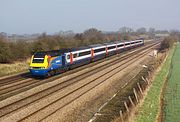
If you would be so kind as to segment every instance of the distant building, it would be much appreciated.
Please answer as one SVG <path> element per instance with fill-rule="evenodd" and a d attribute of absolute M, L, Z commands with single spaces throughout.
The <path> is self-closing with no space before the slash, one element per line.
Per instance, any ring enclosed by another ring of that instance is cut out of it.
<path fill-rule="evenodd" d="M 145 34 L 142 34 L 138 35 L 139 37 L 140 38 L 148 39 L 149 37 L 149 35 Z"/>
<path fill-rule="evenodd" d="M 167 33 L 165 34 L 155 34 L 155 37 L 167 37 L 171 35 Z"/>

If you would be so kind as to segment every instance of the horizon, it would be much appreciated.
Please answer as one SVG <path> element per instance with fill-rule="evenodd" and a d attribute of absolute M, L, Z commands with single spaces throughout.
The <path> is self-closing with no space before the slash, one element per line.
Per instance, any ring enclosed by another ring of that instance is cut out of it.
<path fill-rule="evenodd" d="M 54 32 L 50 33 L 45 32 L 29 33 L 19 33 L 21 34 L 17 33 L 12 33 L 0 32 L 0 34 L 4 35 L 3 34 L 11 36 L 15 35 L 20 36 L 24 36 L 28 35 L 26 36 L 40 35 L 44 33 L 48 35 L 50 35 L 63 34 L 61 35 L 65 34 L 65 35 L 69 33 L 69 34 L 73 33 L 71 34 L 78 34 L 83 33 L 87 30 L 92 29 L 92 28 L 89 28 L 81 32 L 74 32 L 73 30 L 69 30 L 65 31 L 62 30 L 58 32 Z M 155 29 L 154 33 L 157 34 L 165 34 L 166 32 L 170 33 L 175 31 L 176 32 L 180 32 L 180 30 L 176 29 L 172 29 L 168 30 L 164 29 L 160 29 L 152 28 Z M 116 30 L 108 31 L 109 30 L 106 31 L 100 30 L 96 28 L 94 28 L 103 33 L 124 33 L 119 31 L 120 30 Z M 130 28 L 134 30 L 133 31 L 129 33 L 133 33 L 135 32 L 136 34 L 137 30 L 137 29 L 144 28 L 145 28 L 147 33 L 150 31 L 148 30 L 152 27 L 148 28 L 142 27 L 136 29 Z"/>

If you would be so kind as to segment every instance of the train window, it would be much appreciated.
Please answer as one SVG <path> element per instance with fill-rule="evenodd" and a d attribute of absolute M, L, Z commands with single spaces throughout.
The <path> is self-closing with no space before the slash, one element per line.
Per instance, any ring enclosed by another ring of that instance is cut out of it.
<path fill-rule="evenodd" d="M 119 44 L 121 45 L 117 45 L 117 47 L 123 47 L 125 45 L 123 44 Z"/>
<path fill-rule="evenodd" d="M 125 45 L 130 45 L 130 43 L 126 43 Z"/>
<path fill-rule="evenodd" d="M 98 49 L 95 49 L 94 52 L 95 53 L 101 52 L 106 50 L 104 49 L 106 48 L 102 48 Z"/>
<path fill-rule="evenodd" d="M 83 52 L 79 53 L 79 56 L 82 56 L 91 54 L 91 51 L 85 51 L 87 52 Z"/>
<path fill-rule="evenodd" d="M 134 44 L 136 42 L 131 42 L 131 44 Z"/>
<path fill-rule="evenodd" d="M 112 47 L 108 47 L 108 49 L 113 49 L 117 47 L 115 46 L 110 46 Z"/>
<path fill-rule="evenodd" d="M 73 53 L 73 58 L 74 58 L 78 57 L 76 52 L 74 55 Z"/>
<path fill-rule="evenodd" d="M 68 59 L 70 59 L 70 55 L 68 53 L 67 58 Z"/>
<path fill-rule="evenodd" d="M 32 62 L 33 63 L 44 63 L 44 58 L 34 58 Z"/>

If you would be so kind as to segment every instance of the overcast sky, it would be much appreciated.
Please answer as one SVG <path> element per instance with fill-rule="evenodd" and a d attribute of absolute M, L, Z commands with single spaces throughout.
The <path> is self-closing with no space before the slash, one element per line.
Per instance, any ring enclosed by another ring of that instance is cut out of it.
<path fill-rule="evenodd" d="M 147 27 L 145 28 L 153 27 L 159 29 L 180 29 L 180 0 L 0 0 L 0 32 L 23 34 L 41 33 L 42 32 L 52 33 L 57 32 L 61 30 L 65 31 L 69 30 L 73 30 L 75 32 L 82 32 L 89 28 L 94 27 L 100 30 L 107 31 L 115 31 L 124 26 L 132 27 L 134 29 L 141 27 Z"/>

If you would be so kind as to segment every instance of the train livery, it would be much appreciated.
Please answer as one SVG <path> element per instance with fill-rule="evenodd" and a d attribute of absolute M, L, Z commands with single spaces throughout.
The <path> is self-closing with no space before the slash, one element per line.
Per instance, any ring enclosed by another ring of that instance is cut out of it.
<path fill-rule="evenodd" d="M 32 56 L 30 64 L 30 69 L 29 69 L 32 75 L 37 76 L 42 76 L 44 77 L 53 75 L 58 74 L 73 68 L 78 67 L 91 62 L 111 56 L 136 47 L 144 45 L 144 40 L 142 39 L 136 39 L 138 40 L 130 41 L 120 41 L 108 43 L 94 45 L 90 45 L 86 47 L 81 47 L 77 49 L 63 49 L 59 50 L 47 51 L 37 52 Z"/>

